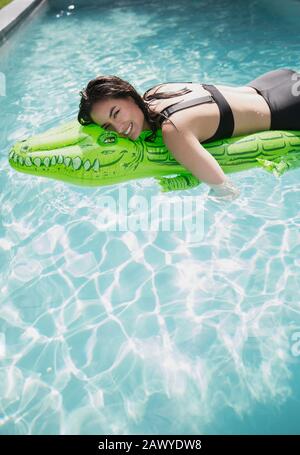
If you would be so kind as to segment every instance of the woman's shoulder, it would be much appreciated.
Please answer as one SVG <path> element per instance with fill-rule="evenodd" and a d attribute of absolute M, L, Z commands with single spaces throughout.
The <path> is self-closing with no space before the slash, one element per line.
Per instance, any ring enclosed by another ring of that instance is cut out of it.
<path fill-rule="evenodd" d="M 162 93 L 175 92 L 180 91 L 186 88 L 190 89 L 190 90 L 194 89 L 197 84 L 190 82 L 166 82 L 168 83 L 164 83 L 158 84 L 150 88 L 143 94 L 143 98 L 153 95 L 157 93 Z"/>

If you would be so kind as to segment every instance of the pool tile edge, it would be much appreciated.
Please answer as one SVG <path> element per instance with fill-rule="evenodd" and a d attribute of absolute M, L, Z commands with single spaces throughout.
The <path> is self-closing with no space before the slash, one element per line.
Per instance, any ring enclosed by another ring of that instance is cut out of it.
<path fill-rule="evenodd" d="M 4 7 L 0 11 L 0 46 L 7 36 L 31 11 L 41 3 L 47 0 L 20 0 L 18 1 L 13 1 Z"/>

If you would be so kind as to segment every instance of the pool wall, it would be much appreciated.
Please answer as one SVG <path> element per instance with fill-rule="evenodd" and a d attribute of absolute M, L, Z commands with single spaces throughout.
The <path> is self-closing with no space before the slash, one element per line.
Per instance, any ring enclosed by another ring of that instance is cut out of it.
<path fill-rule="evenodd" d="M 21 0 L 17 1 L 14 1 L 4 7 L 0 12 L 0 45 L 5 41 L 10 33 L 19 25 L 22 20 L 32 14 L 37 7 L 41 4 L 46 3 L 46 0 Z"/>

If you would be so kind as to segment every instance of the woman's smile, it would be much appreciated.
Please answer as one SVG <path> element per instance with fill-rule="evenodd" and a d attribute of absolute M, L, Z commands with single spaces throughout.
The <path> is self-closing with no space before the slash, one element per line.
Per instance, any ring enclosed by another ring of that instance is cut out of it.
<path fill-rule="evenodd" d="M 130 136 L 130 134 L 132 130 L 133 126 L 132 121 L 126 131 L 125 131 L 122 133 L 128 136 Z"/>

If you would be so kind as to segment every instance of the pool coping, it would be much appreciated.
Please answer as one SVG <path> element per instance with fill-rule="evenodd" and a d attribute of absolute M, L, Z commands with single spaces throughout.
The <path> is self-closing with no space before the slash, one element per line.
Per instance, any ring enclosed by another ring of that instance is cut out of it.
<path fill-rule="evenodd" d="M 41 3 L 48 0 L 13 0 L 12 2 L 5 6 L 1 9 L 0 20 L 0 45 L 3 44 L 4 40 L 19 23 L 27 16 Z"/>

